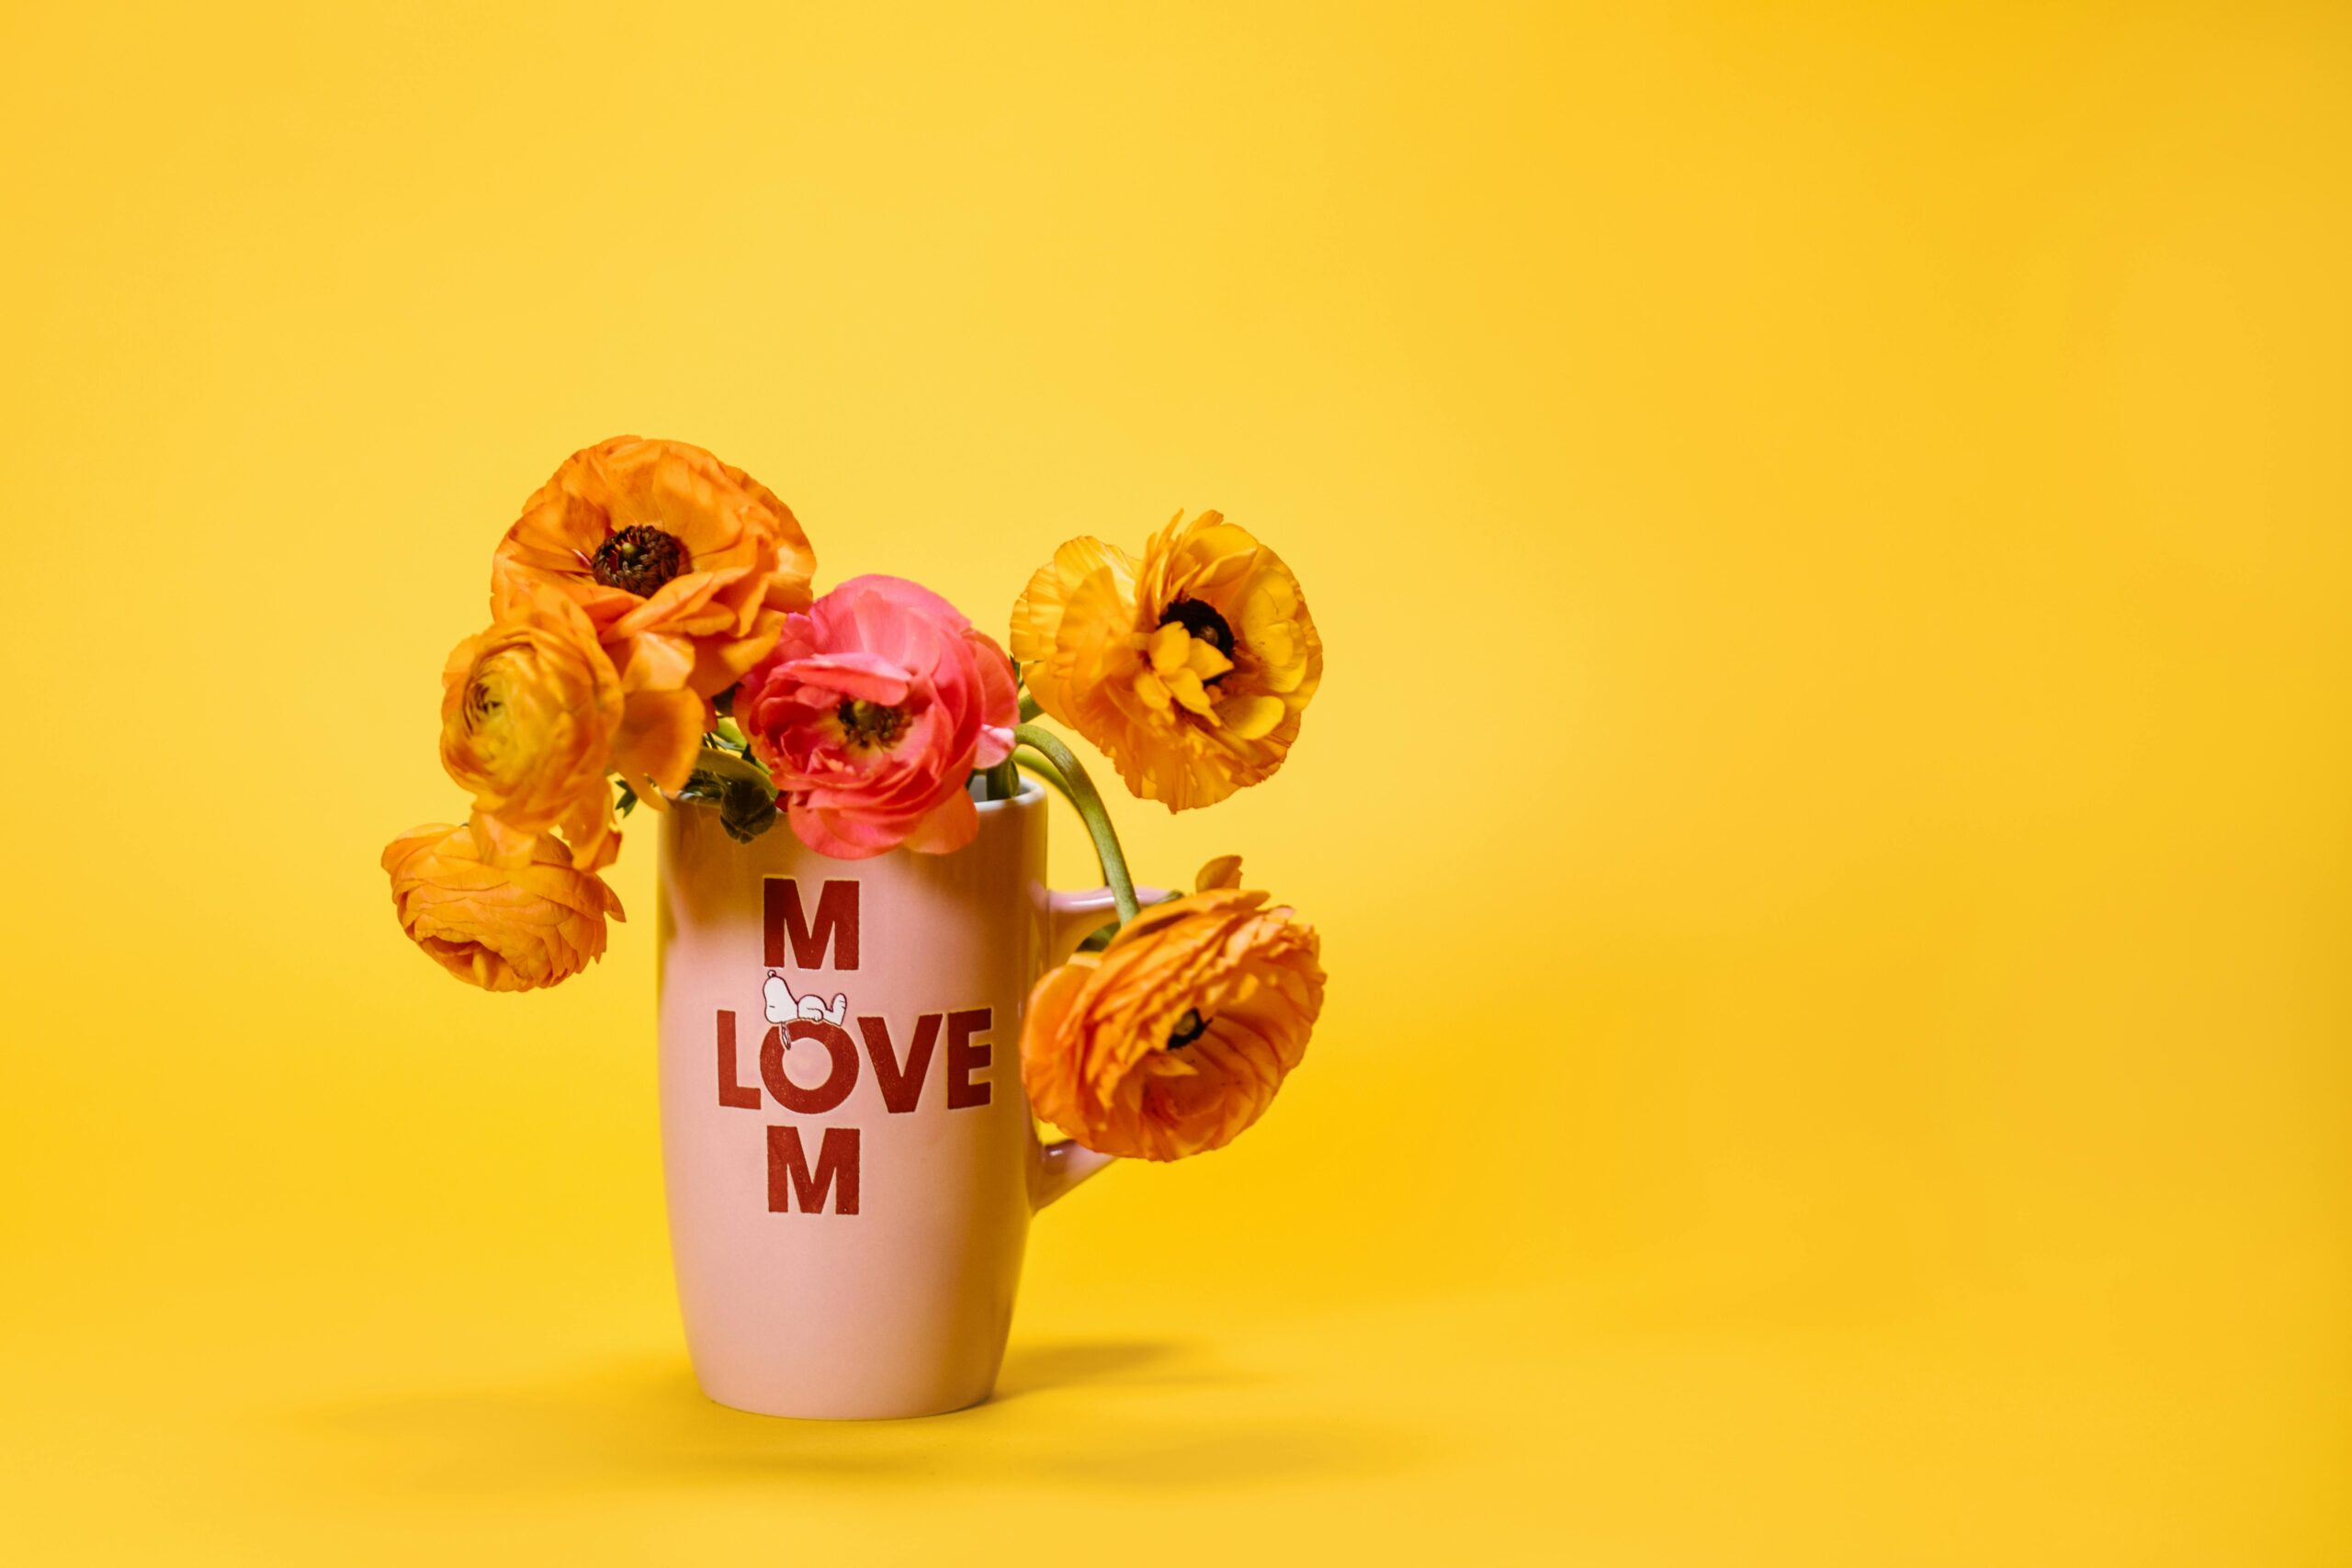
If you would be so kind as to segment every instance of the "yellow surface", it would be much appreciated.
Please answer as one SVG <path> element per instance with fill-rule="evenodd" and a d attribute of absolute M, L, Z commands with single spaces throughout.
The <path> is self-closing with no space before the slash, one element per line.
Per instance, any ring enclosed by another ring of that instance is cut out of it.
<path fill-rule="evenodd" d="M 156 7 L 13 3 L 0 17 L 6 732 L 0 1202 L 0 1548 L 13 1562 L 836 1562 L 2317 1564 L 2352 1560 L 2352 18 L 2331 6 L 764 6 Z M 565 452 L 621 430 L 703 442 L 787 496 L 818 542 L 821 582 L 876 568 L 922 576 L 997 627 L 1026 572 L 1073 532 L 1136 541 L 1177 507 L 1219 506 L 1283 549 L 1307 586 L 1331 660 L 1295 759 L 1274 783 L 1208 815 L 1123 811 L 1140 863 L 1169 878 L 1228 848 L 1325 930 L 1333 998 L 1306 1066 L 1250 1138 L 1189 1167 L 1113 1171 L 1040 1225 L 1003 1400 L 956 1418 L 876 1428 L 759 1422 L 696 1398 L 668 1298 L 651 1096 L 650 843 L 625 851 L 617 885 L 636 915 L 600 971 L 548 997 L 490 998 L 453 985 L 399 940 L 373 858 L 394 831 L 459 809 L 431 750 L 439 658 L 481 615 L 489 545 Z"/>

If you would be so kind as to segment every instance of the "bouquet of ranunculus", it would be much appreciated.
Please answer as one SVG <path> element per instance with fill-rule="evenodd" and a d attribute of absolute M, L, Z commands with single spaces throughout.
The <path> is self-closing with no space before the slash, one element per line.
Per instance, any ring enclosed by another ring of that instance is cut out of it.
<path fill-rule="evenodd" d="M 603 878 L 633 809 L 711 808 L 740 840 L 782 829 L 830 857 L 954 853 L 978 830 L 975 802 L 1011 796 L 1023 769 L 1068 799 L 1091 834 L 1121 923 L 1036 982 L 1022 1027 L 1023 1077 L 1036 1111 L 1097 1152 L 1163 1160 L 1223 1145 L 1259 1117 L 1302 1053 L 1323 997 L 1317 933 L 1240 883 L 1239 860 L 1224 855 L 1201 869 L 1193 893 L 1141 908 L 1102 799 L 1080 761 L 1040 716 L 1068 724 L 1112 759 L 1132 793 L 1177 811 L 1213 804 L 1279 769 L 1320 680 L 1322 648 L 1297 581 L 1275 553 L 1215 512 L 1171 519 L 1136 555 L 1091 536 L 1064 542 L 1013 604 L 1008 652 L 937 594 L 899 577 L 863 576 L 812 597 L 813 549 L 790 509 L 746 473 L 684 443 L 618 437 L 574 454 L 526 503 L 492 556 L 490 626 L 458 645 L 442 671 L 440 759 L 473 803 L 466 825 L 430 824 L 392 841 L 382 857 L 402 929 L 450 974 L 486 989 L 522 991 L 561 982 L 601 955 L 621 905 Z"/>

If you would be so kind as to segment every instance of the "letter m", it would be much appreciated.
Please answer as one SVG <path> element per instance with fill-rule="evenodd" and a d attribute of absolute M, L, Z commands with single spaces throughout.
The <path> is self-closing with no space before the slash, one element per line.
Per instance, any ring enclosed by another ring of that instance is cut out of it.
<path fill-rule="evenodd" d="M 825 967 L 826 948 L 831 945 L 833 951 L 832 969 L 848 971 L 859 968 L 859 883 L 854 880 L 828 880 L 822 884 L 813 919 L 805 911 L 795 878 L 768 878 L 763 885 L 764 963 L 771 968 L 786 967 L 788 944 L 791 965 L 806 970 Z"/>
<path fill-rule="evenodd" d="M 824 1128 L 815 1171 L 808 1166 L 797 1126 L 771 1124 L 767 1130 L 768 1176 L 768 1208 L 771 1213 L 821 1213 L 829 1191 L 834 1196 L 834 1213 L 852 1216 L 859 1212 L 859 1131 L 854 1128 Z"/>

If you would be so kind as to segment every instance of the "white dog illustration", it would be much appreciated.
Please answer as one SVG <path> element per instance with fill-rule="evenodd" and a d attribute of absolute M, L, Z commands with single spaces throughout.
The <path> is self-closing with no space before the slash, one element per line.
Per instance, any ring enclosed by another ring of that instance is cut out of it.
<path fill-rule="evenodd" d="M 838 1027 L 845 1020 L 848 1003 L 844 993 L 836 993 L 829 1006 L 818 996 L 795 997 L 782 974 L 771 971 L 764 984 L 766 1020 L 773 1024 L 783 1024 L 797 1020 L 826 1022 Z"/>

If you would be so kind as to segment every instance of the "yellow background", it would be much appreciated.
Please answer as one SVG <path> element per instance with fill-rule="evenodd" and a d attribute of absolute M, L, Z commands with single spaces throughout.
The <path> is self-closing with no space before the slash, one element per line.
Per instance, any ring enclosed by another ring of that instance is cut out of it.
<path fill-rule="evenodd" d="M 16 1561 L 810 1561 L 2336 1563 L 2352 1555 L 2352 1232 L 2347 1232 L 2352 616 L 2352 19 L 2333 6 L 1266 6 L 129 7 L 15 0 L 0 19 L 6 728 L 0 1531 Z M 670 1301 L 652 1107 L 650 843 L 630 844 L 616 882 L 633 914 L 600 970 L 549 996 L 491 998 L 447 982 L 398 937 L 374 857 L 393 832 L 462 809 L 432 750 L 440 656 L 481 618 L 490 544 L 567 451 L 623 430 L 703 443 L 786 495 L 818 543 L 820 583 L 878 569 L 922 578 L 997 629 L 1027 571 L 1072 533 L 1136 542 L 1177 507 L 1221 506 L 1292 561 L 1329 646 L 1329 677 L 1280 777 L 1211 814 L 1121 811 L 1140 865 L 1168 879 L 1227 849 L 1323 929 L 1334 988 L 1307 1064 L 1251 1137 L 1205 1160 L 1112 1173 L 1040 1224 L 1001 1400 L 955 1418 L 860 1428 L 758 1421 L 695 1394 Z"/>

